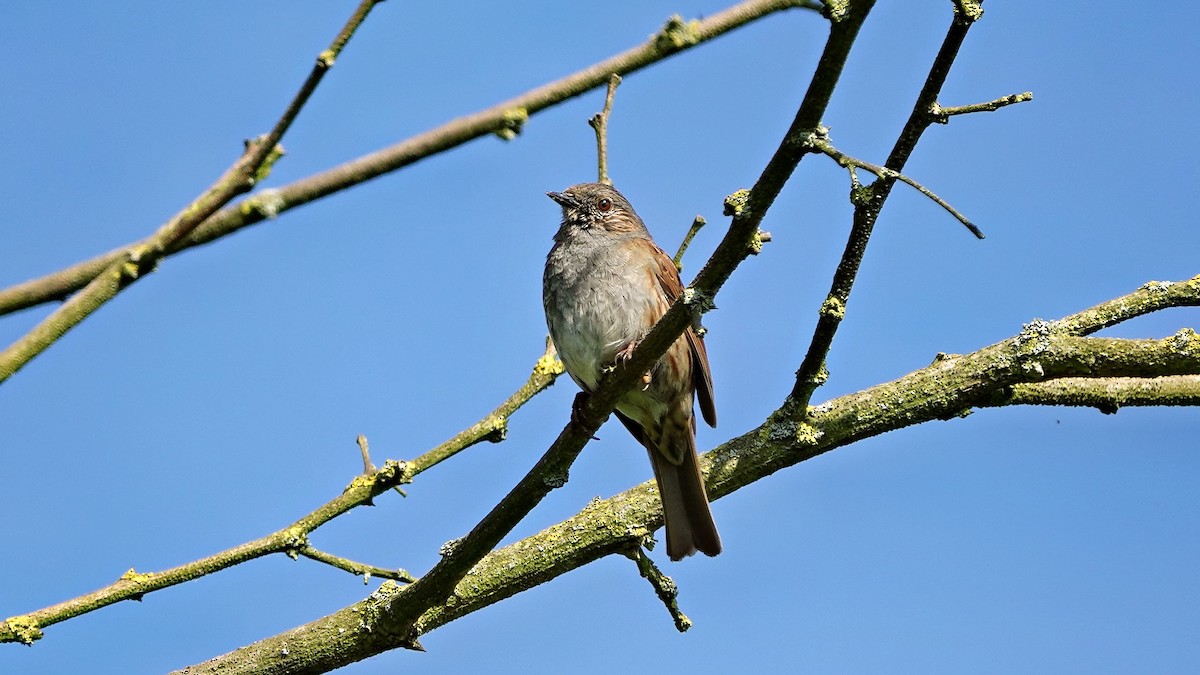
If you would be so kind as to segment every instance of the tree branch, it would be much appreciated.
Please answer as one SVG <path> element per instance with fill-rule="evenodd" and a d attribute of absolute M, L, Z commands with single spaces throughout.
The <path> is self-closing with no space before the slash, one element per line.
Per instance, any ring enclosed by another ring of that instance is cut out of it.
<path fill-rule="evenodd" d="M 1115 414 L 1121 407 L 1140 406 L 1200 406 L 1200 375 L 1171 375 L 1158 377 L 1117 377 L 1096 379 L 1067 377 L 1046 382 L 1014 385 L 1003 405 L 1036 405 L 1093 407 L 1105 414 Z"/>
<path fill-rule="evenodd" d="M 947 124 L 951 116 L 979 112 L 992 112 L 1011 105 L 1033 100 L 1033 93 L 1028 91 L 1018 94 L 1011 94 L 988 102 L 952 107 L 942 107 L 936 102 L 931 105 L 930 112 L 936 123 Z"/>
<path fill-rule="evenodd" d="M 828 295 L 820 308 L 818 322 L 806 354 L 797 372 L 789 403 L 784 407 L 788 415 L 801 418 L 805 417 L 813 392 L 829 378 L 825 363 L 840 322 L 844 317 L 849 297 L 875 224 L 895 182 L 896 177 L 879 177 L 871 185 L 854 191 L 851 200 L 854 205 L 853 222 L 846 246 L 834 275 Z M 889 170 L 899 175 L 924 131 L 934 120 L 931 111 L 971 25 L 983 14 L 979 2 L 956 0 L 955 16 L 931 67 L 925 83 L 884 165 Z M 817 125 L 811 125 L 803 142 L 810 147 L 819 134 Z"/>
<path fill-rule="evenodd" d="M 611 114 L 612 106 L 616 90 L 622 78 L 614 72 L 608 80 L 605 102 L 602 111 L 589 118 L 589 124 L 595 131 L 597 146 L 598 172 L 598 182 L 611 186 L 612 182 L 609 176 L 608 165 L 607 126 Z"/>
<path fill-rule="evenodd" d="M 517 135 L 529 116 L 605 84 L 612 72 L 625 76 L 778 11 L 799 8 L 821 12 L 821 3 L 802 0 L 747 0 L 701 20 L 686 21 L 673 16 L 659 32 L 643 44 L 488 109 L 460 117 L 424 133 L 279 188 L 262 191 L 207 218 L 192 233 L 167 247 L 167 254 L 205 244 L 309 202 L 362 183 L 491 133 L 508 139 Z M 98 277 L 136 245 L 127 245 L 44 277 L 30 280 L 0 291 L 0 315 L 68 297 Z"/>
<path fill-rule="evenodd" d="M 0 354 L 0 384 L 5 381 L 67 332 L 123 290 L 154 269 L 169 249 L 193 232 L 201 223 L 239 194 L 245 193 L 268 174 L 273 164 L 283 153 L 278 144 L 343 48 L 369 12 L 380 0 L 363 0 L 329 47 L 319 55 L 312 70 L 291 103 L 268 134 L 246 142 L 245 152 L 214 184 L 148 238 L 114 255 L 82 290 Z"/>
<path fill-rule="evenodd" d="M 21 642 L 29 644 L 41 638 L 43 628 L 124 600 L 140 599 L 146 594 L 192 580 L 271 554 L 303 555 L 355 573 L 405 580 L 411 579 L 407 572 L 370 567 L 317 551 L 308 543 L 308 535 L 324 524 L 359 506 L 372 504 L 375 497 L 402 484 L 410 483 L 415 476 L 482 440 L 503 441 L 508 417 L 535 395 L 551 385 L 563 371 L 561 363 L 557 361 L 552 344 L 547 341 L 546 351 L 537 362 L 527 382 L 480 422 L 410 462 L 388 460 L 381 469 L 375 469 L 370 461 L 365 438 L 360 435 L 357 441 L 362 452 L 365 471 L 351 482 L 340 495 L 287 527 L 266 536 L 207 557 L 160 572 L 138 573 L 132 568 L 114 583 L 82 596 L 27 614 L 10 618 L 0 625 L 0 642 Z"/>
<path fill-rule="evenodd" d="M 715 500 L 778 471 L 857 441 L 916 424 L 962 417 L 973 408 L 1027 404 L 1023 393 L 1054 387 L 1056 383 L 1164 382 L 1161 399 L 1152 402 L 1144 391 L 1141 404 L 1169 404 L 1177 399 L 1173 391 L 1177 386 L 1195 401 L 1200 385 L 1200 337 L 1188 329 L 1161 340 L 1126 340 L 1070 336 L 1043 331 L 1045 323 L 1034 322 L 1017 336 L 967 355 L 940 355 L 931 365 L 893 381 L 813 406 L 807 419 L 799 422 L 780 409 L 761 425 L 701 456 L 709 494 Z M 456 588 L 452 602 L 428 610 L 415 625 L 418 636 L 610 554 L 626 554 L 662 523 L 661 506 L 652 480 L 612 497 L 592 502 L 571 518 L 486 556 Z M 1170 306 L 1191 306 L 1200 300 L 1200 288 L 1194 287 L 1191 295 L 1178 295 Z M 1130 373 L 1159 372 L 1159 378 L 1123 378 Z M 1117 303 L 1134 299 L 1140 291 L 1111 301 Z"/>
<path fill-rule="evenodd" d="M 944 209 L 979 239 L 985 238 L 982 231 L 949 203 L 915 180 L 902 173 L 847 155 L 839 150 L 829 141 L 826 129 L 822 128 L 819 133 L 812 135 L 811 142 L 814 149 L 831 158 L 841 166 L 850 170 L 853 190 L 857 191 L 861 188 L 854 169 L 861 168 L 880 178 L 899 180 L 912 187 Z"/>

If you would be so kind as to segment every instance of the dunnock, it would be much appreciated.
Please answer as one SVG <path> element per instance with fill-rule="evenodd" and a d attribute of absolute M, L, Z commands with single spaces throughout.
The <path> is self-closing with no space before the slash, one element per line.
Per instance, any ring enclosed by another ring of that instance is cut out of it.
<path fill-rule="evenodd" d="M 543 297 L 549 331 L 568 373 L 586 393 L 595 389 L 605 369 L 630 357 L 635 347 L 685 289 L 671 258 L 653 242 L 644 224 L 625 197 L 608 185 L 590 182 L 547 194 L 562 207 L 563 219 L 545 266 Z M 663 505 L 668 556 L 675 561 L 699 551 L 711 556 L 720 553 L 721 546 L 697 460 L 693 398 L 698 393 L 700 410 L 710 427 L 716 424 L 711 377 L 704 343 L 691 326 L 643 377 L 643 382 L 620 399 L 614 412 L 619 420 L 648 451 Z"/>

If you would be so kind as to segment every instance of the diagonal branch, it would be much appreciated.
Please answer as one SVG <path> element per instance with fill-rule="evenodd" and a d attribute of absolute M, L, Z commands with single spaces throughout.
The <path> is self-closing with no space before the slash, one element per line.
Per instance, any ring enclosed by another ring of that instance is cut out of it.
<path fill-rule="evenodd" d="M 860 167 L 880 178 L 901 180 L 943 208 L 962 224 L 979 239 L 986 238 L 981 230 L 950 204 L 918 182 L 905 174 L 847 155 L 836 148 L 829 140 L 825 132 L 813 136 L 811 141 L 813 148 L 828 156 L 841 166 L 850 169 L 854 189 L 860 188 L 853 170 Z"/>
<path fill-rule="evenodd" d="M 1055 329 L 1067 334 L 1084 336 L 1137 317 L 1169 307 L 1200 306 L 1200 274 L 1190 279 L 1176 282 L 1152 281 L 1145 284 L 1134 292 L 1120 298 L 1105 302 L 1083 311 L 1063 318 L 1055 322 Z"/>
<path fill-rule="evenodd" d="M 364 438 L 360 435 L 358 440 L 366 470 L 345 488 L 339 496 L 288 526 L 271 534 L 210 556 L 160 572 L 138 573 L 132 569 L 114 583 L 87 594 L 23 615 L 10 618 L 0 625 L 0 642 L 21 642 L 29 644 L 41 638 L 43 628 L 124 600 L 141 599 L 144 595 L 189 581 L 268 555 L 282 553 L 305 556 L 355 573 L 405 580 L 412 580 L 404 570 L 385 570 L 352 562 L 317 550 L 308 543 L 308 535 L 326 523 L 360 506 L 372 504 L 375 497 L 402 484 L 410 483 L 415 476 L 469 447 L 485 440 L 502 441 L 508 418 L 533 396 L 551 385 L 563 371 L 561 363 L 556 360 L 553 346 L 547 341 L 546 351 L 537 362 L 527 382 L 481 421 L 410 462 L 388 460 L 380 470 L 371 465 Z"/>
<path fill-rule="evenodd" d="M 613 73 L 624 76 L 685 51 L 773 13 L 798 8 L 821 12 L 821 4 L 810 0 L 746 0 L 703 19 L 688 21 L 675 17 L 645 43 L 490 108 L 454 120 L 399 143 L 276 189 L 264 190 L 209 217 L 201 226 L 166 249 L 168 254 L 207 243 L 307 203 L 399 169 L 482 136 L 497 134 L 506 139 L 516 135 L 531 115 L 602 86 Z M 0 315 L 67 297 L 87 285 L 125 255 L 131 244 L 46 276 L 20 283 L 0 292 Z"/>
<path fill-rule="evenodd" d="M 379 0 L 363 0 L 328 48 L 319 55 L 313 69 L 290 104 L 268 134 L 247 142 L 244 154 L 209 188 L 148 238 L 114 255 L 82 290 L 0 354 L 0 384 L 5 381 L 67 332 L 123 290 L 154 269 L 168 250 L 190 234 L 203 222 L 238 195 L 247 192 L 268 173 L 283 151 L 278 144 L 350 38 Z"/>
<path fill-rule="evenodd" d="M 806 413 L 813 393 L 828 377 L 825 364 L 834 337 L 845 314 L 847 303 L 874 226 L 895 182 L 896 177 L 880 177 L 870 185 L 855 191 L 853 222 L 846 246 L 834 275 L 829 292 L 820 309 L 818 321 L 810 345 L 798 370 L 789 401 L 784 410 L 786 414 L 802 418 Z M 889 170 L 899 175 L 924 131 L 935 121 L 931 111 L 971 25 L 982 15 L 981 1 L 956 0 L 954 19 L 933 62 L 922 90 L 884 165 Z"/>

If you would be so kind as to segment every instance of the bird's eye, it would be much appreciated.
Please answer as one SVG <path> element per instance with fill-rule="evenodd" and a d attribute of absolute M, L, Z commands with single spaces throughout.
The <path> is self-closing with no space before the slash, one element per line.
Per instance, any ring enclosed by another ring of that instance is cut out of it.
<path fill-rule="evenodd" d="M 612 200 L 608 198 L 601 198 L 597 203 L 597 209 L 602 213 L 607 213 L 612 210 L 613 204 Z"/>

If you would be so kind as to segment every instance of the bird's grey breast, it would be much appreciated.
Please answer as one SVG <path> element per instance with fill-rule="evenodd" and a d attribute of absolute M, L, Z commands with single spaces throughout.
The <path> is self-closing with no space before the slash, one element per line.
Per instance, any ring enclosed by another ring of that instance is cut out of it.
<path fill-rule="evenodd" d="M 617 351 L 632 341 L 641 338 L 646 329 L 645 317 L 650 298 L 646 290 L 647 264 L 634 262 L 628 238 L 586 231 L 576 231 L 558 241 L 549 253 L 544 278 L 544 300 L 549 330 L 566 369 L 582 387 L 591 390 L 597 385 L 603 367 L 611 364 Z"/>

